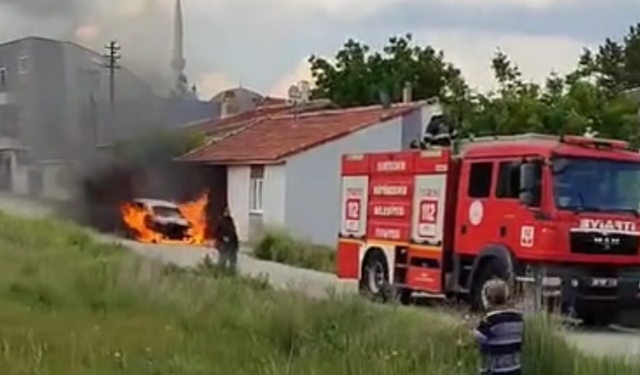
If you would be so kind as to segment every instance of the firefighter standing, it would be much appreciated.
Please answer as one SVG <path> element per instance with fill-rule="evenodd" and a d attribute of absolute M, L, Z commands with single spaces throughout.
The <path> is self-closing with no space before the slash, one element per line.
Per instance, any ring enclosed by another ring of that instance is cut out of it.
<path fill-rule="evenodd" d="M 235 272 L 237 264 L 237 259 L 239 248 L 239 241 L 235 224 L 228 208 L 226 208 L 217 226 L 215 234 L 216 243 L 219 253 L 219 266 L 224 270 Z"/>
<path fill-rule="evenodd" d="M 487 282 L 485 293 L 490 310 L 475 329 L 474 334 L 478 342 L 482 361 L 481 375 L 521 375 L 521 353 L 523 342 L 524 324 L 522 314 L 515 310 L 506 308 L 508 297 L 508 286 L 504 281 L 498 279 Z"/>

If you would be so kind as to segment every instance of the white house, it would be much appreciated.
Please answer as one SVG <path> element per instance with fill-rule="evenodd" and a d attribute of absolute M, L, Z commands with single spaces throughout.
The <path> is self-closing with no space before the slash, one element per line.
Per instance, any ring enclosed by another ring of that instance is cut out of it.
<path fill-rule="evenodd" d="M 236 221 L 241 240 L 247 240 L 260 234 L 266 226 L 282 226 L 299 236 L 320 244 L 335 245 L 339 227 L 340 207 L 340 156 L 346 153 L 399 150 L 408 148 L 411 141 L 421 135 L 423 124 L 431 117 L 430 106 L 425 103 L 402 103 L 386 108 L 375 106 L 347 109 L 316 110 L 302 113 L 276 112 L 254 116 L 243 115 L 234 130 L 206 145 L 184 156 L 180 160 L 214 165 L 222 165 L 227 167 L 227 203 Z M 225 119 L 227 127 L 231 119 Z"/>

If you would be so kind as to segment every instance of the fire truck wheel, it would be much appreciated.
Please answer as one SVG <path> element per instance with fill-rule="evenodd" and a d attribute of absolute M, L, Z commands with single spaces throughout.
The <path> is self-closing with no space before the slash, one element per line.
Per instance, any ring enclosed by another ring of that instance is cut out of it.
<path fill-rule="evenodd" d="M 575 311 L 576 317 L 582 321 L 582 325 L 586 327 L 606 327 L 613 323 L 617 319 L 617 314 L 609 309 L 598 306 L 594 308 L 590 308 L 586 306 L 577 306 Z"/>
<path fill-rule="evenodd" d="M 374 250 L 374 251 L 366 255 L 362 268 L 362 275 L 359 284 L 360 293 L 370 299 L 377 301 L 387 301 L 390 293 L 390 287 L 388 281 L 389 275 L 389 271 L 387 263 L 383 253 Z"/>
<path fill-rule="evenodd" d="M 471 290 L 471 307 L 474 312 L 486 312 L 488 309 L 488 304 L 486 298 L 486 290 L 487 284 L 490 280 L 498 278 L 501 279 L 506 280 L 507 271 L 505 266 L 499 261 L 495 260 L 491 260 L 480 267 L 478 276 L 474 280 Z"/>

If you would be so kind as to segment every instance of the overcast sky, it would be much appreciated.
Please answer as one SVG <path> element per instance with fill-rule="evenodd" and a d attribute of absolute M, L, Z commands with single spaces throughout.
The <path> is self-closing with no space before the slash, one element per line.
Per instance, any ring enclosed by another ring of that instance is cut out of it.
<path fill-rule="evenodd" d="M 331 56 L 348 37 L 357 38 L 375 47 L 383 44 L 390 35 L 411 32 L 420 43 L 429 43 L 444 50 L 447 57 L 461 68 L 469 82 L 480 89 L 492 88 L 489 59 L 498 47 L 514 59 L 529 79 L 540 80 L 552 71 L 563 72 L 573 67 L 582 47 L 595 45 L 607 37 L 621 37 L 632 23 L 640 21 L 640 1 L 623 0 L 296 0 L 184 0 L 187 66 L 189 78 L 199 84 L 202 95 L 208 97 L 222 89 L 240 84 L 267 94 L 284 95 L 290 83 L 309 77 L 305 61 L 311 53 Z M 82 0 L 83 8 L 93 3 L 91 11 L 84 9 L 73 17 L 73 26 L 66 11 L 59 16 L 38 16 L 42 22 L 28 27 L 17 23 L 15 15 L 34 10 L 14 9 L 14 15 L 2 11 L 2 3 L 10 0 L 0 0 L 0 36 L 4 39 L 29 33 L 46 34 L 55 37 L 69 32 L 87 44 L 100 45 L 105 38 L 116 36 L 123 41 L 123 53 L 134 57 L 150 69 L 165 70 L 168 65 L 170 18 L 173 0 Z M 68 6 L 81 0 L 46 0 Z M 23 0 L 27 3 L 44 3 L 44 0 Z"/>

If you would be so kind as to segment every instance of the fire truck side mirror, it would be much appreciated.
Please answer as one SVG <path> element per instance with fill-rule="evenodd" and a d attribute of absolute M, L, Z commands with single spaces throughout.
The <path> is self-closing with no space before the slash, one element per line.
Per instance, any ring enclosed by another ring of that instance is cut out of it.
<path fill-rule="evenodd" d="M 542 159 L 531 159 L 522 162 L 519 167 L 520 173 L 520 188 L 519 199 L 522 204 L 529 207 L 537 207 L 540 205 L 541 197 L 541 187 L 542 171 L 544 163 Z"/>

